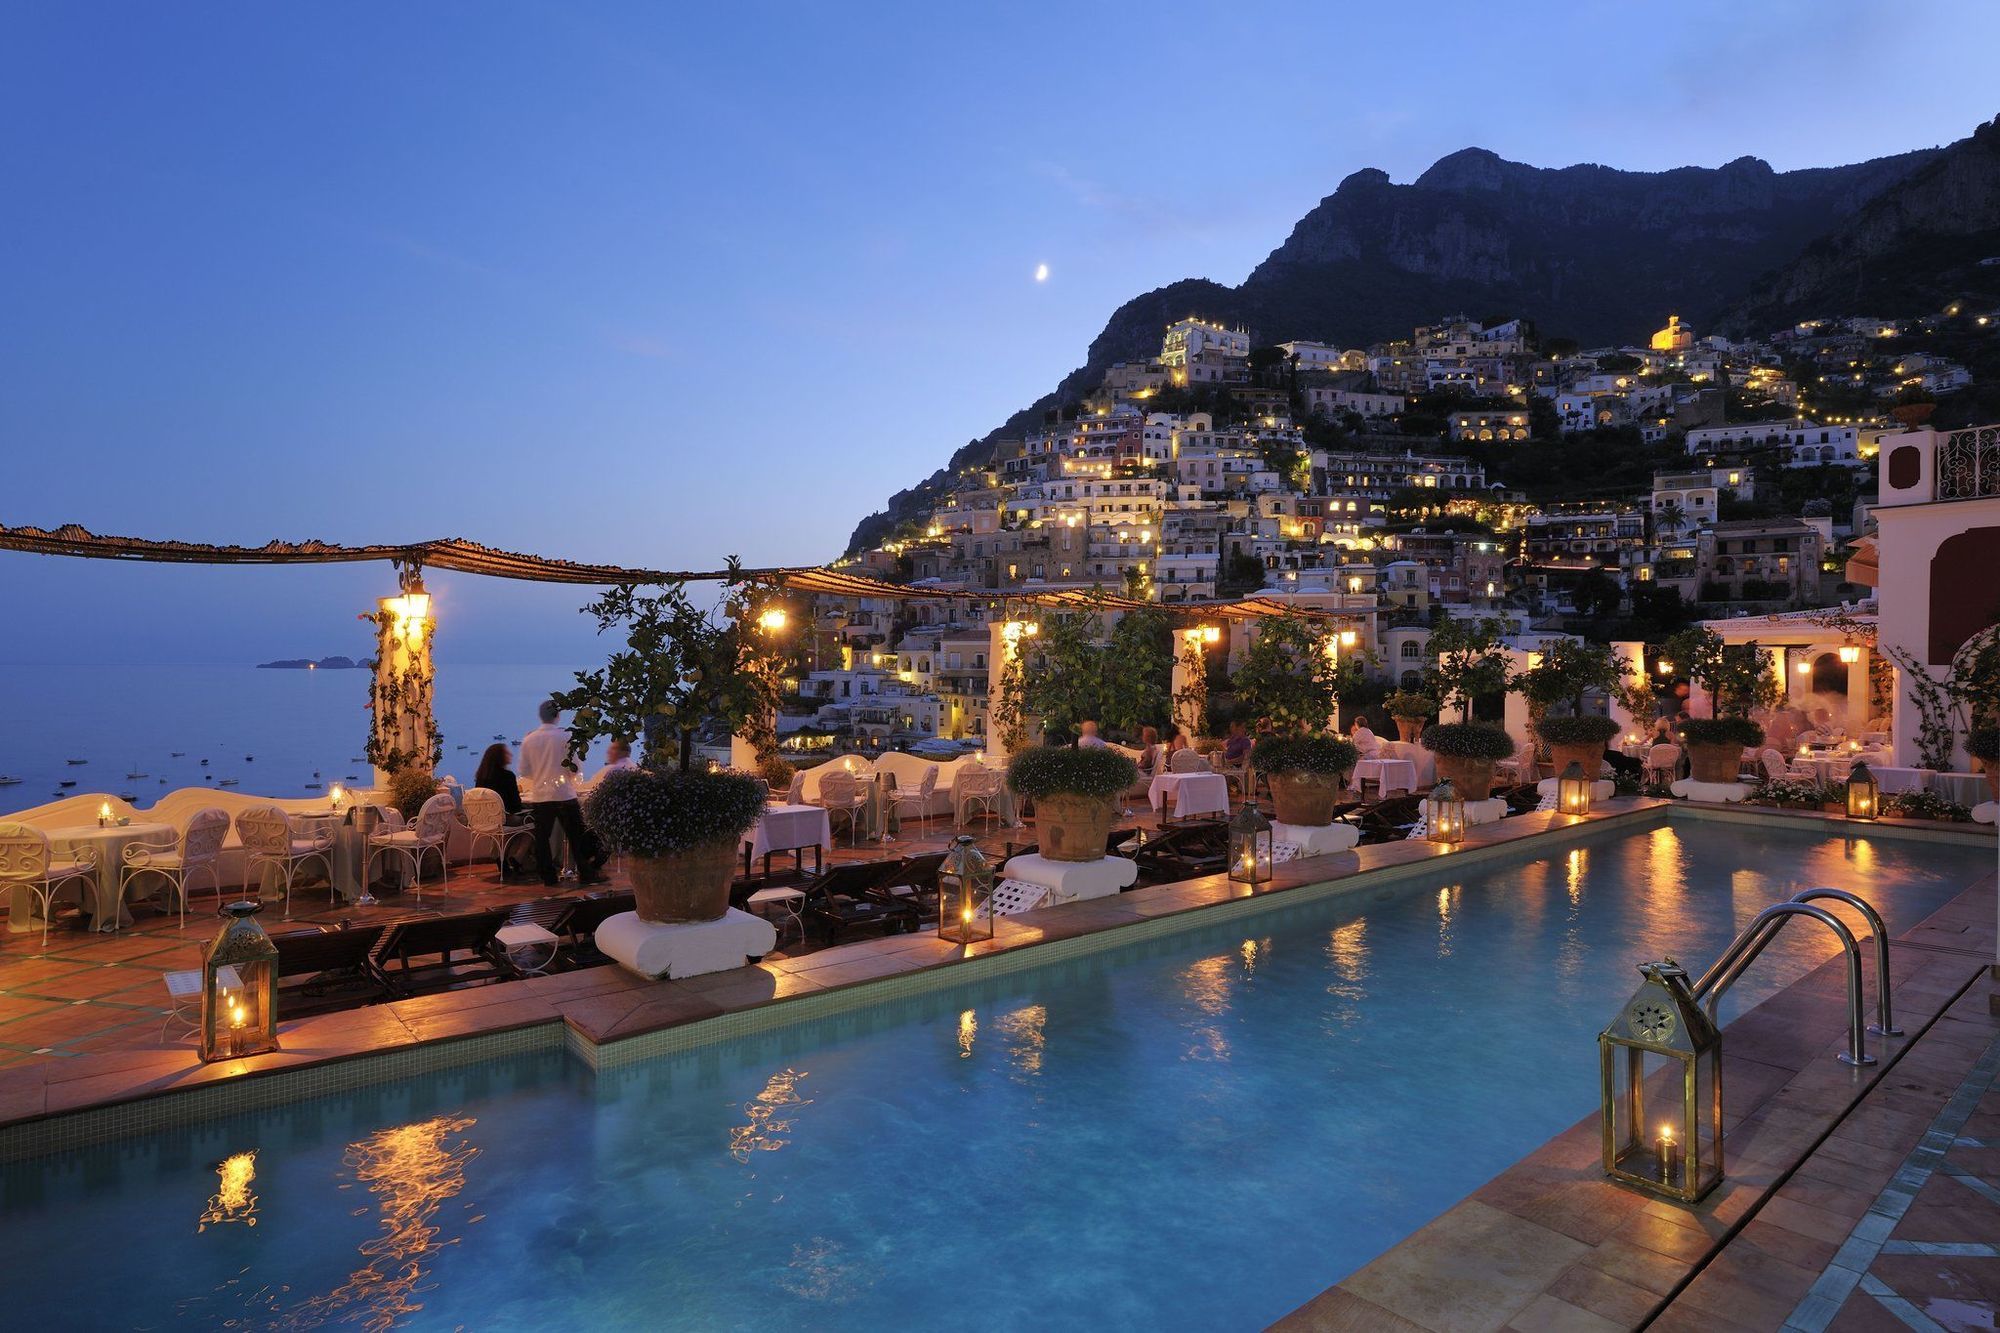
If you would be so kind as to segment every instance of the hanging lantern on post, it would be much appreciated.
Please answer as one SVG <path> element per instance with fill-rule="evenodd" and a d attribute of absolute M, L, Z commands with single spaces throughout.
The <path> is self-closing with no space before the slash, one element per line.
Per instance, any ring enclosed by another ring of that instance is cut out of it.
<path fill-rule="evenodd" d="M 1465 805 L 1448 779 L 1435 784 L 1424 802 L 1428 841 L 1445 846 L 1454 846 L 1463 842 L 1465 831 Z"/>
<path fill-rule="evenodd" d="M 1686 1203 L 1698 1201 L 1723 1179 L 1723 1150 L 1720 1034 L 1692 995 L 1686 971 L 1671 958 L 1638 967 L 1646 981 L 1599 1037 L 1602 1093 L 1602 1143 L 1604 1171 L 1615 1180 Z"/>
<path fill-rule="evenodd" d="M 1246 799 L 1241 810 L 1229 823 L 1229 878 L 1232 882 L 1254 885 L 1266 882 L 1271 878 L 1275 847 L 1273 826 L 1252 801 Z"/>
<path fill-rule="evenodd" d="M 970 835 L 960 835 L 938 871 L 939 901 L 938 937 L 961 945 L 991 939 L 994 933 L 993 906 L 994 872 Z"/>
<path fill-rule="evenodd" d="M 1852 767 L 1846 786 L 1846 812 L 1849 819 L 1873 821 L 1880 815 L 1879 786 L 1865 762 L 1856 762 Z"/>
<path fill-rule="evenodd" d="M 1581 816 L 1588 814 L 1591 806 L 1594 783 L 1586 777 L 1580 764 L 1572 761 L 1558 778 L 1558 807 L 1562 814 Z"/>
<path fill-rule="evenodd" d="M 202 968 L 202 992 L 199 1056 L 206 1063 L 278 1050 L 276 1030 L 276 995 L 277 949 L 253 916 L 262 909 L 260 903 L 239 900 L 224 909 L 230 919 L 205 953 Z"/>
<path fill-rule="evenodd" d="M 1860 653 L 1859 647 L 1851 643 L 1846 643 L 1839 647 L 1837 651 L 1838 660 L 1843 664 L 1852 665 L 1859 661 Z"/>

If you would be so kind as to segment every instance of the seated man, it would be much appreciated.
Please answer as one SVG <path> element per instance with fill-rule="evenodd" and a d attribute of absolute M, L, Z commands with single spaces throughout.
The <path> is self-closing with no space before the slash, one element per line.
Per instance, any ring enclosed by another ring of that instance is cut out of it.
<path fill-rule="evenodd" d="M 593 789 L 608 774 L 619 771 L 634 770 L 637 766 L 631 757 L 631 745 L 629 741 L 615 737 L 608 743 L 606 764 L 590 779 L 590 785 Z"/>
<path fill-rule="evenodd" d="M 1080 723 L 1079 736 L 1076 742 L 1076 748 L 1105 748 L 1106 742 L 1099 736 L 1099 724 L 1094 720 L 1085 720 Z"/>
<path fill-rule="evenodd" d="M 1381 741 L 1367 724 L 1364 717 L 1357 715 L 1351 725 L 1349 737 L 1363 758 L 1374 758 L 1380 754 Z"/>
<path fill-rule="evenodd" d="M 1253 746 L 1242 721 L 1232 721 L 1229 725 L 1226 739 L 1222 747 L 1222 753 L 1225 763 L 1232 767 L 1241 767 L 1246 761 Z"/>

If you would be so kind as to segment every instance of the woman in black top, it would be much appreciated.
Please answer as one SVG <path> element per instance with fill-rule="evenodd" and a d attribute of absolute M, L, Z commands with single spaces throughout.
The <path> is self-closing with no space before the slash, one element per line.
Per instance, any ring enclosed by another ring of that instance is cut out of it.
<path fill-rule="evenodd" d="M 490 789 L 499 794 L 510 818 L 519 815 L 524 809 L 516 776 L 511 769 L 512 753 L 506 744 L 497 742 L 488 746 L 484 752 L 475 774 L 475 786 Z"/>

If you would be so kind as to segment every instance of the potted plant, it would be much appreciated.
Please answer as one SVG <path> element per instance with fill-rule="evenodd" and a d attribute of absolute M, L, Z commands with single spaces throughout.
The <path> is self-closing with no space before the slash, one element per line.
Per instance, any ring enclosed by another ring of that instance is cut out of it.
<path fill-rule="evenodd" d="M 1397 726 L 1400 741 L 1415 742 L 1419 740 L 1426 725 L 1436 712 L 1436 702 L 1427 695 L 1418 692 L 1399 690 L 1388 695 L 1381 705 Z"/>
<path fill-rule="evenodd" d="M 584 803 L 584 818 L 609 851 L 624 853 L 640 919 L 657 923 L 714 920 L 725 915 L 740 840 L 754 823 L 764 803 L 759 783 L 747 775 L 710 772 L 694 763 L 694 737 L 710 720 L 737 731 L 753 716 L 777 706 L 777 672 L 767 668 L 765 638 L 750 628 L 750 608 L 731 559 L 729 588 L 718 616 L 691 603 L 681 582 L 667 582 L 658 594 L 642 596 L 630 587 L 614 589 L 584 609 L 597 617 L 599 632 L 622 625 L 628 644 L 597 671 L 577 673 L 578 687 L 554 696 L 559 707 L 573 711 L 572 752 L 580 756 L 591 740 L 611 736 L 640 736 L 644 746 L 639 769 L 607 775 Z"/>
<path fill-rule="evenodd" d="M 1328 631 L 1294 614 L 1273 615 L 1257 622 L 1251 640 L 1231 678 L 1238 701 L 1255 717 L 1282 731 L 1302 732 L 1326 726 L 1334 710 L 1336 693 L 1349 678 L 1328 648 Z"/>
<path fill-rule="evenodd" d="M 1487 800 L 1491 795 L 1496 764 L 1514 753 L 1515 743 L 1503 728 L 1487 722 L 1433 723 L 1422 732 L 1421 743 L 1434 754 L 1439 778 L 1450 782 L 1461 798 L 1467 802 Z"/>
<path fill-rule="evenodd" d="M 1990 726 L 1973 730 L 1968 736 L 1966 747 L 1975 767 L 1985 775 L 1991 800 L 2000 801 L 2000 727 Z"/>
<path fill-rule="evenodd" d="M 439 782 L 430 768 L 407 764 L 392 773 L 387 786 L 387 804 L 397 810 L 407 822 L 415 820 L 423 805 L 440 790 Z"/>
<path fill-rule="evenodd" d="M 1336 736 L 1310 735 L 1306 736 L 1267 736 L 1259 739 L 1251 749 L 1250 764 L 1256 771 L 1268 775 L 1277 821 L 1296 826 L 1317 827 L 1329 824 L 1339 798 L 1360 756 L 1354 743 Z"/>
<path fill-rule="evenodd" d="M 1613 718 L 1586 714 L 1586 696 L 1591 690 L 1609 691 L 1617 684 L 1618 668 L 1609 645 L 1566 639 L 1551 641 L 1540 650 L 1533 665 L 1520 675 L 1516 685 L 1533 712 L 1535 734 L 1549 748 L 1553 770 L 1560 775 L 1574 762 L 1593 780 L 1602 771 L 1604 747 L 1620 732 Z M 1551 715 L 1550 709 L 1567 708 L 1567 715 Z"/>
<path fill-rule="evenodd" d="M 1040 746 L 1018 751 L 1010 761 L 1007 782 L 1013 793 L 1033 799 L 1041 856 L 1056 862 L 1089 862 L 1105 858 L 1108 835 L 1117 819 L 1120 796 L 1137 781 L 1137 767 L 1129 758 L 1114 749 Z"/>
<path fill-rule="evenodd" d="M 1753 708 L 1772 705 L 1782 690 L 1755 642 L 1731 646 L 1707 628 L 1693 627 L 1674 636 L 1666 645 L 1666 654 L 1684 669 L 1691 680 L 1702 685 L 1710 695 L 1713 717 L 1691 720 L 1680 728 L 1688 756 L 1692 780 L 1723 785 L 1737 782 L 1743 750 L 1762 745 L 1765 733 L 1748 715 Z"/>

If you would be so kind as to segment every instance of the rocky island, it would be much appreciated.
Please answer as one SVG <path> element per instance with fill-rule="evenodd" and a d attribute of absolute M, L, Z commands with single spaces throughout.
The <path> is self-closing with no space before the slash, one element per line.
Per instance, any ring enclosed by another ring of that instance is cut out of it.
<path fill-rule="evenodd" d="M 347 657 L 335 655 L 316 660 L 308 659 L 282 659 L 258 664 L 258 669 L 336 670 L 347 669 L 366 669 L 370 664 Z"/>

